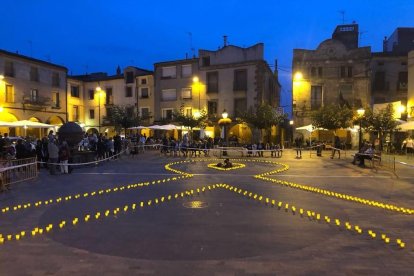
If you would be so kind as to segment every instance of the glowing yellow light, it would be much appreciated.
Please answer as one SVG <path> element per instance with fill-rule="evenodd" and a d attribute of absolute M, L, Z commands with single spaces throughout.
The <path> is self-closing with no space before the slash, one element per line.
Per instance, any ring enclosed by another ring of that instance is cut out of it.
<path fill-rule="evenodd" d="M 365 109 L 361 107 L 361 109 L 360 107 L 357 111 L 359 117 L 362 117 L 365 113 Z"/>
<path fill-rule="evenodd" d="M 193 79 L 193 83 L 198 83 L 199 82 L 199 78 L 196 76 L 194 76 Z"/>
<path fill-rule="evenodd" d="M 303 78 L 303 74 L 300 72 L 296 72 L 294 75 L 294 80 L 297 81 L 301 81 Z"/>

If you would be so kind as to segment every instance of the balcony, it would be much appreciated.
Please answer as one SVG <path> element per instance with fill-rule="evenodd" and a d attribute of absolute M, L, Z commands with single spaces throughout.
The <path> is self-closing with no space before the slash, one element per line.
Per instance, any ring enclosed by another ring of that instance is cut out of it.
<path fill-rule="evenodd" d="M 43 97 L 39 96 L 35 97 L 24 95 L 22 100 L 23 108 L 38 109 L 38 110 L 45 109 L 50 106 L 52 105 L 51 102 L 50 98 L 46 97 Z M 56 103 L 52 104 L 55 105 Z"/>

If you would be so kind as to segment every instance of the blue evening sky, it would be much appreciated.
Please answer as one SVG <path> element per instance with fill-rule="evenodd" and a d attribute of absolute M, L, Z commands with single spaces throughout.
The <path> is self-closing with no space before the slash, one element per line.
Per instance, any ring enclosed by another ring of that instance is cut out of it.
<path fill-rule="evenodd" d="M 315 49 L 319 43 L 330 37 L 336 25 L 342 23 L 342 15 L 340 11 L 345 11 L 345 23 L 358 22 L 362 35 L 361 46 L 372 46 L 373 51 L 381 51 L 383 38 L 390 35 L 398 27 L 414 27 L 414 0 L 375 1 L 367 0 L 328 1 L 228 0 L 183 1 L 161 0 L 150 1 L 116 0 L 35 0 L 1 0 L 0 33 L 0 48 L 66 66 L 71 74 L 79 74 L 102 71 L 114 74 L 117 66 L 124 67 L 130 65 L 153 70 L 153 63 L 184 58 L 187 52 L 191 56 L 192 48 L 214 50 L 222 45 L 222 35 L 228 35 L 229 44 L 245 47 L 261 42 L 265 43 L 265 57 L 270 65 L 274 67 L 274 60 L 278 59 L 280 78 L 282 85 L 282 105 L 290 104 L 291 78 L 291 61 L 293 48 Z"/>

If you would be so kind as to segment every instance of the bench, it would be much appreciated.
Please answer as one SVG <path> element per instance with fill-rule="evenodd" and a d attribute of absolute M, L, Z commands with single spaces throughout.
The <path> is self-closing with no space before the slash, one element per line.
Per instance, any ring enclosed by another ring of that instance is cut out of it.
<path fill-rule="evenodd" d="M 366 160 L 370 161 L 371 167 L 371 168 L 375 168 L 375 163 L 378 163 L 378 165 L 381 165 L 381 152 L 379 151 L 375 151 L 374 154 L 359 154 L 358 152 L 358 155 L 362 156 L 364 160 Z M 354 158 L 355 161 L 355 158 L 356 154 L 352 154 L 354 155 L 350 155 Z"/>

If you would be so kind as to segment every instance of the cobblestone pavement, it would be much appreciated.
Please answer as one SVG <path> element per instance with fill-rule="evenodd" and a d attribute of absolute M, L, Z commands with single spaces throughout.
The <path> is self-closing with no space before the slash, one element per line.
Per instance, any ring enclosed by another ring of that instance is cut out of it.
<path fill-rule="evenodd" d="M 303 159 L 295 159 L 292 152 L 286 151 L 282 158 L 250 158 L 231 159 L 242 166 L 225 172 L 207 166 L 219 162 L 212 158 L 161 157 L 158 152 L 147 152 L 133 158 L 127 157 L 92 167 L 75 169 L 72 174 L 50 176 L 43 169 L 37 179 L 14 185 L 11 191 L 0 194 L 0 230 L 3 240 L 0 246 L 0 275 L 7 275 L 273 275 L 278 274 L 337 275 L 387 275 L 391 274 L 408 275 L 414 273 L 414 212 L 414 177 L 413 168 L 399 164 L 396 173 L 384 168 L 360 168 L 351 164 L 349 155 L 342 159 L 330 159 L 327 152 L 322 158 L 304 153 Z"/>

